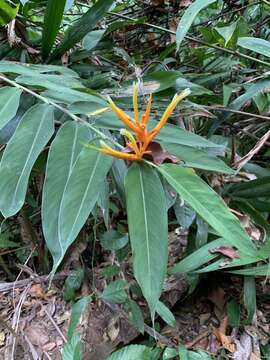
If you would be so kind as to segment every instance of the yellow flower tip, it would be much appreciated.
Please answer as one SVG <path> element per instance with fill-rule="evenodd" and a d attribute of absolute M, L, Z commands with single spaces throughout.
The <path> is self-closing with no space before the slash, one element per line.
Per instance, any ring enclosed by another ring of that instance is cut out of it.
<path fill-rule="evenodd" d="M 138 155 L 139 157 L 140 151 L 137 145 L 137 142 L 134 137 L 129 131 L 125 129 L 121 129 L 120 132 L 120 134 L 126 137 L 129 141 L 130 147 L 133 149 L 137 156 Z"/>
<path fill-rule="evenodd" d="M 147 125 L 150 115 L 152 103 L 152 94 L 150 94 L 147 104 L 145 112 L 142 117 L 142 124 Z"/>

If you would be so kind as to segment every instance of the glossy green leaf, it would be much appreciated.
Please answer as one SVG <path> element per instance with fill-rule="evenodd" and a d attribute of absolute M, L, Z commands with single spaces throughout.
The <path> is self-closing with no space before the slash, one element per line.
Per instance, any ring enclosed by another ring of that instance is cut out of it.
<path fill-rule="evenodd" d="M 101 296 L 105 301 L 107 301 L 115 303 L 121 303 L 125 302 L 127 298 L 127 294 L 125 290 L 127 287 L 127 282 L 124 280 L 119 279 L 113 282 L 112 282 L 106 287 Z"/>
<path fill-rule="evenodd" d="M 0 131 L 16 114 L 19 106 L 20 98 L 22 92 L 20 89 L 13 87 L 3 87 L 1 88 L 0 89 Z"/>
<path fill-rule="evenodd" d="M 149 347 L 142 345 L 129 345 L 115 352 L 109 357 L 105 360 L 151 360 L 150 355 L 151 350 Z"/>
<path fill-rule="evenodd" d="M 0 208 L 4 217 L 8 217 L 17 213 L 23 205 L 27 189 L 28 181 L 32 168 L 38 156 L 51 137 L 54 131 L 53 118 L 53 108 L 46 104 L 42 105 L 35 105 L 26 112 L 12 137 L 9 142 L 4 152 L 0 165 Z"/>
<path fill-rule="evenodd" d="M 268 197 L 269 199 L 270 193 L 270 176 L 267 176 L 246 182 L 238 183 L 240 184 L 235 184 L 228 188 L 228 192 L 229 196 L 237 198 L 243 198 L 250 199 L 254 198 L 256 199 L 260 197 Z"/>
<path fill-rule="evenodd" d="M 248 268 L 237 270 L 233 270 L 229 271 L 230 273 L 242 275 L 253 276 L 258 276 L 269 277 L 270 275 L 270 264 L 265 264 L 267 265 L 263 265 L 255 267 Z"/>
<path fill-rule="evenodd" d="M 168 254 L 168 232 L 166 200 L 164 191 L 160 180 L 157 173 L 147 165 L 134 163 L 129 169 L 125 182 L 127 208 L 129 231 L 133 255 L 133 264 L 135 277 L 141 288 L 144 296 L 148 302 L 152 315 L 155 311 L 156 306 L 161 293 L 166 271 Z"/>
<path fill-rule="evenodd" d="M 265 56 L 268 57 L 270 57 L 270 42 L 266 40 L 260 38 L 250 37 L 240 37 L 238 40 L 237 45 L 238 45 L 244 48 L 255 52 Z"/>
<path fill-rule="evenodd" d="M 106 13 L 110 8 L 114 1 L 115 0 L 98 0 L 89 10 L 74 23 L 74 25 L 70 26 L 63 39 L 61 43 L 54 51 L 51 56 L 51 59 L 53 59 L 60 56 L 70 49 L 84 38 L 84 36 L 91 31 Z"/>
<path fill-rule="evenodd" d="M 159 170 L 169 183 L 179 194 L 182 199 L 191 207 L 219 234 L 232 245 L 248 254 L 256 254 L 255 247 L 247 234 L 242 227 L 239 220 L 231 213 L 222 200 L 213 189 L 208 186 L 205 182 L 192 171 L 177 165 L 171 164 L 163 164 L 158 168 Z"/>
<path fill-rule="evenodd" d="M 69 178 L 72 172 L 73 167 L 83 147 L 83 143 L 87 143 L 90 138 L 89 129 L 85 126 L 71 121 L 67 122 L 61 127 L 51 145 L 47 162 L 47 166 L 42 199 L 42 225 L 46 243 L 54 259 L 62 258 L 62 247 L 58 231 L 58 227 L 60 212 L 60 207 L 66 185 Z"/>
<path fill-rule="evenodd" d="M 2 26 L 8 24 L 11 20 L 15 18 L 18 12 L 20 3 L 16 4 L 12 3 L 6 0 L 0 0 L 0 26 Z"/>
<path fill-rule="evenodd" d="M 61 201 L 60 205 L 58 227 L 58 233 L 60 245 L 60 253 L 53 253 L 54 261 L 54 270 L 58 267 L 63 258 L 68 248 L 74 241 L 95 205 L 97 201 L 102 184 L 112 164 L 112 158 L 85 146 L 80 153 L 76 161 L 73 166 L 72 171 L 67 181 Z M 100 146 L 97 142 L 94 146 Z"/>
<path fill-rule="evenodd" d="M 176 322 L 175 318 L 173 314 L 167 306 L 160 301 L 158 301 L 156 309 L 156 311 L 159 315 L 169 326 L 174 327 L 176 326 Z"/>
<path fill-rule="evenodd" d="M 200 11 L 216 1 L 217 0 L 196 0 L 186 9 L 178 25 L 176 33 L 176 38 L 177 50 L 179 50 L 179 48 L 185 36 L 189 30 L 193 22 Z"/>
<path fill-rule="evenodd" d="M 80 318 L 86 307 L 91 301 L 91 297 L 84 297 L 82 298 L 72 305 L 71 312 L 71 316 L 68 330 L 67 337 L 68 341 L 70 341 L 73 335 Z"/>
<path fill-rule="evenodd" d="M 82 47 L 87 50 L 92 50 L 98 44 L 105 32 L 105 30 L 96 30 L 88 33 L 83 39 L 82 43 Z"/>
<path fill-rule="evenodd" d="M 44 22 L 42 36 L 42 54 L 45 59 L 48 56 L 52 48 L 58 32 L 62 19 L 66 2 L 66 0 L 47 0 L 47 3 L 44 18 Z"/>

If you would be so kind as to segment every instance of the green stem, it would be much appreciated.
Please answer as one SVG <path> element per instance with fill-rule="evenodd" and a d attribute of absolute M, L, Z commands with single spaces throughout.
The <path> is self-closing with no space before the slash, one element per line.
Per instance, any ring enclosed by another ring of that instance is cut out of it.
<path fill-rule="evenodd" d="M 3 75 L 4 74 L 0 74 L 0 80 L 1 80 L 15 87 L 24 91 L 25 92 L 30 94 L 45 103 L 53 106 L 61 111 L 71 118 L 74 121 L 82 123 L 87 126 L 100 137 L 111 142 L 116 146 L 121 149 L 123 147 L 118 143 L 104 134 L 103 132 L 97 129 L 97 128 L 90 124 L 85 120 L 68 111 L 67 109 L 56 103 L 50 99 L 46 98 L 39 94 L 27 88 L 20 84 L 16 83 L 16 81 L 11 80 Z"/>

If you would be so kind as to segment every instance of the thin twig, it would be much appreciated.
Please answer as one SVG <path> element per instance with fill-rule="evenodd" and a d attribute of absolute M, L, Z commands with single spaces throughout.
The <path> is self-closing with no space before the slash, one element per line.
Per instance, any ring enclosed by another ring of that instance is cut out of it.
<path fill-rule="evenodd" d="M 236 51 L 212 44 L 209 43 L 191 36 L 186 35 L 185 37 L 186 39 L 208 47 L 237 57 L 241 57 L 270 67 L 270 63 L 242 53 L 237 50 Z M 170 33 L 168 34 L 176 35 L 176 32 L 166 28 L 146 22 L 144 22 L 143 25 L 165 32 Z M 108 13 L 117 17 L 138 23 L 138 19 L 131 18 L 131 17 L 120 14 L 114 12 L 110 12 Z"/>
<path fill-rule="evenodd" d="M 204 105 L 203 107 L 206 109 L 214 110 L 217 111 L 228 112 L 237 114 L 247 116 L 256 118 L 264 120 L 270 121 L 270 117 L 268 116 L 251 113 L 238 110 L 236 110 L 221 106 L 208 106 Z"/>
<path fill-rule="evenodd" d="M 67 339 L 66 338 L 62 332 L 59 327 L 56 323 L 51 315 L 44 306 L 43 309 L 49 319 L 62 339 L 63 339 L 64 343 L 67 343 Z"/>

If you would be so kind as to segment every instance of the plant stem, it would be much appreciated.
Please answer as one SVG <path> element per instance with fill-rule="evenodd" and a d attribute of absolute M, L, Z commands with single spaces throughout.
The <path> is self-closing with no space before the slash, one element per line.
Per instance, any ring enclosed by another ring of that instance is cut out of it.
<path fill-rule="evenodd" d="M 80 122 L 87 126 L 100 137 L 111 142 L 119 148 L 122 148 L 122 146 L 112 139 L 107 136 L 101 131 L 99 130 L 95 127 L 87 122 L 86 120 L 82 119 L 69 111 L 65 108 L 51 100 L 46 98 L 39 94 L 27 88 L 20 84 L 16 83 L 16 81 L 11 80 L 3 75 L 4 74 L 0 74 L 0 80 L 1 80 L 8 83 L 13 86 L 22 90 L 25 92 L 30 94 L 45 103 L 53 106 L 61 111 L 71 118 L 73 120 L 77 122 Z"/>

